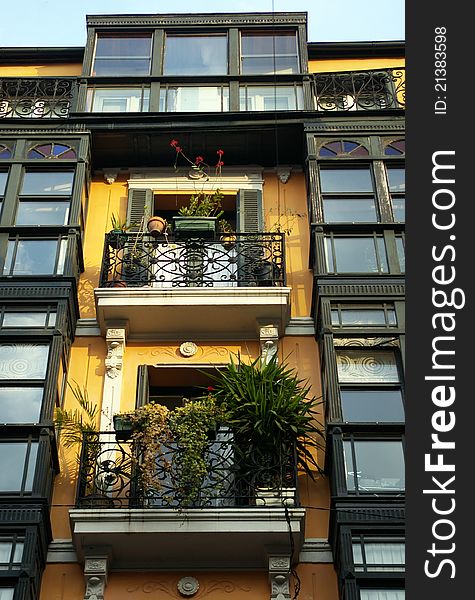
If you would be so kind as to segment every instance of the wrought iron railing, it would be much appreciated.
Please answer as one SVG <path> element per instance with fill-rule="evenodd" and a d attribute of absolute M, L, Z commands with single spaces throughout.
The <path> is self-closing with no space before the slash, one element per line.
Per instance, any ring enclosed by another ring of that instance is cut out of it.
<path fill-rule="evenodd" d="M 344 111 L 398 109 L 405 108 L 405 70 L 403 66 L 398 68 L 362 71 L 319 73 L 314 75 L 314 90 L 317 111 Z"/>
<path fill-rule="evenodd" d="M 106 233 L 100 282 L 100 287 L 138 287 L 149 286 L 157 288 L 166 287 L 227 287 L 242 286 L 247 287 L 280 286 L 285 285 L 284 233 L 236 233 L 210 239 L 200 237 L 176 240 L 170 236 L 157 239 L 147 234 L 137 233 Z"/>
<path fill-rule="evenodd" d="M 154 473 L 144 478 L 141 468 L 141 452 L 131 437 L 125 440 L 114 432 L 86 434 L 82 447 L 77 502 L 78 508 L 162 508 L 277 507 L 298 505 L 296 458 L 293 450 L 281 456 L 269 456 L 264 460 L 247 455 L 244 461 L 230 429 L 222 428 L 217 431 L 216 438 L 210 441 L 204 455 L 207 469 L 195 497 L 184 499 L 181 479 L 183 462 L 181 456 L 183 451 L 178 443 L 172 441 L 161 445 L 156 457 Z"/>
<path fill-rule="evenodd" d="M 76 93 L 76 78 L 0 78 L 0 118 L 67 118 L 72 109 Z"/>

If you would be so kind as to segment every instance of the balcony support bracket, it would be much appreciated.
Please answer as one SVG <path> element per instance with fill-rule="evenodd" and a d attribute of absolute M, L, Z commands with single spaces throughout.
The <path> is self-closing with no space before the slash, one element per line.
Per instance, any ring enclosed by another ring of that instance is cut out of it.
<path fill-rule="evenodd" d="M 279 554 L 270 554 L 268 559 L 269 577 L 271 588 L 270 600 L 291 600 L 290 589 L 291 561 L 290 554 Z"/>
<path fill-rule="evenodd" d="M 278 351 L 279 331 L 278 324 L 261 321 L 259 323 L 259 335 L 261 350 L 261 361 L 263 365 L 267 364 L 276 356 Z"/>
<path fill-rule="evenodd" d="M 109 567 L 109 554 L 106 549 L 98 549 L 96 548 L 94 553 L 88 554 L 85 558 L 84 573 L 86 588 L 84 598 L 84 600 L 104 600 L 104 596 L 107 583 Z"/>

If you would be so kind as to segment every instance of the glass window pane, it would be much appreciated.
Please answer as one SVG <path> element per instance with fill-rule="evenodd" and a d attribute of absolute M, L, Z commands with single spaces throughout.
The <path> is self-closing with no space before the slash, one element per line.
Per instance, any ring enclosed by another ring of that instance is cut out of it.
<path fill-rule="evenodd" d="M 39 422 L 43 393 L 43 388 L 39 387 L 0 387 L 0 423 L 35 423 Z"/>
<path fill-rule="evenodd" d="M 378 221 L 374 198 L 343 198 L 327 197 L 323 199 L 324 213 L 324 220 L 329 223 L 344 222 L 374 222 Z"/>
<path fill-rule="evenodd" d="M 295 110 L 300 110 L 303 106 L 303 92 L 301 87 L 287 86 L 248 86 L 240 88 L 240 110 L 242 111 Z"/>
<path fill-rule="evenodd" d="M 18 240 L 15 259 L 13 267 L 13 275 L 52 274 L 55 272 L 56 255 L 58 243 L 58 240 Z M 4 272 L 10 274 L 9 261 L 7 261 Z M 8 245 L 13 247 L 16 241 L 10 240 Z M 59 266 L 58 267 L 58 273 L 60 273 Z M 12 256 L 13 251 L 9 254 Z"/>
<path fill-rule="evenodd" d="M 347 326 L 364 326 L 369 325 L 378 326 L 382 326 L 386 325 L 386 320 L 384 308 L 376 309 L 353 309 L 341 308 L 342 321 L 342 325 Z M 388 309 L 389 312 L 392 309 Z"/>
<path fill-rule="evenodd" d="M 145 112 L 149 110 L 149 100 L 150 92 L 149 88 L 96 88 L 88 90 L 87 112 Z"/>
<path fill-rule="evenodd" d="M 37 451 L 37 442 L 31 442 L 28 463 L 26 466 L 26 477 L 24 482 L 25 470 L 25 465 L 27 454 L 28 444 L 25 442 L 2 442 L 0 445 L 0 472 L 2 475 L 0 478 L 0 491 L 31 491 L 33 482 Z"/>
<path fill-rule="evenodd" d="M 297 40 L 296 33 L 291 31 L 275 33 L 273 32 L 243 32 L 241 34 L 241 72 L 244 74 L 269 74 L 276 73 L 280 74 L 289 73 L 295 73 L 299 72 L 299 65 L 297 47 Z"/>
<path fill-rule="evenodd" d="M 38 202 L 20 201 L 17 212 L 16 221 L 16 225 L 63 225 L 67 224 L 69 212 L 69 202 L 58 202 L 45 200 Z"/>
<path fill-rule="evenodd" d="M 392 197 L 392 204 L 394 220 L 398 222 L 405 222 L 405 197 Z"/>
<path fill-rule="evenodd" d="M 405 590 L 401 589 L 360 589 L 360 600 L 405 600 Z"/>
<path fill-rule="evenodd" d="M 405 192 L 405 169 L 401 168 L 387 167 L 388 183 L 390 192 Z"/>
<path fill-rule="evenodd" d="M 400 269 L 403 274 L 405 271 L 405 252 L 404 241 L 402 237 L 396 237 L 396 246 L 399 263 Z"/>
<path fill-rule="evenodd" d="M 220 112 L 229 110 L 229 100 L 228 102 L 229 93 L 228 88 L 216 87 L 215 86 L 195 87 L 184 87 L 168 88 L 166 99 L 166 112 Z"/>
<path fill-rule="evenodd" d="M 320 177 L 322 192 L 326 193 L 335 192 L 373 192 L 373 183 L 370 170 L 369 168 L 354 169 L 320 169 Z"/>
<path fill-rule="evenodd" d="M 0 195 L 4 195 L 7 180 L 8 176 L 8 172 L 4 171 L 0 171 Z"/>
<path fill-rule="evenodd" d="M 386 350 L 373 350 L 370 348 L 361 349 L 351 348 L 336 348 L 336 354 L 339 383 L 400 383 L 399 374 L 396 361 L 395 352 Z"/>
<path fill-rule="evenodd" d="M 340 389 L 340 394 L 343 416 L 343 420 L 349 422 L 404 422 L 404 411 L 401 391 L 396 389 L 392 390 L 383 389 L 377 390 L 373 389 L 361 390 Z"/>
<path fill-rule="evenodd" d="M 24 545 L 23 541 L 3 540 L 0 539 L 0 569 L 2 570 L 10 568 L 18 568 L 21 564 L 23 553 Z"/>
<path fill-rule="evenodd" d="M 23 312 L 5 311 L 2 326 L 5 327 L 45 327 L 48 315 L 47 311 L 29 312 Z"/>
<path fill-rule="evenodd" d="M 167 35 L 165 45 L 164 68 L 163 70 L 165 75 L 218 75 L 227 74 L 228 70 L 227 47 L 227 35 Z"/>
<path fill-rule="evenodd" d="M 92 70 L 92 76 L 139 75 L 150 75 L 152 39 L 150 32 L 143 34 L 130 34 L 126 35 L 112 34 L 101 34 L 97 36 L 95 58 Z"/>
<path fill-rule="evenodd" d="M 369 273 L 388 272 L 388 266 L 385 252 L 379 255 L 379 264 L 375 246 L 375 240 L 373 237 L 335 237 L 333 241 L 335 251 L 336 271 L 342 273 Z M 384 240 L 381 238 L 376 238 L 376 240 L 381 242 L 384 251 Z"/>
<path fill-rule="evenodd" d="M 74 171 L 27 171 L 24 175 L 20 195 L 70 195 L 72 192 L 72 187 L 74 175 Z"/>
<path fill-rule="evenodd" d="M 1 589 L 0 587 L 0 600 L 13 600 L 14 590 L 14 588 L 6 588 L 2 587 Z"/>
<path fill-rule="evenodd" d="M 361 541 L 353 542 L 353 559 L 356 571 L 363 572 L 392 571 L 396 572 L 404 571 L 405 559 L 405 544 L 402 542 L 388 542 L 390 541 L 373 542 L 364 540 L 364 559 L 361 545 Z"/>
<path fill-rule="evenodd" d="M 44 379 L 46 374 L 49 349 L 49 344 L 28 344 L 0 343 L 0 379 L 16 380 L 23 379 Z"/>
<path fill-rule="evenodd" d="M 390 491 L 405 490 L 404 454 L 401 441 L 354 440 L 354 446 L 356 461 L 356 475 L 359 492 L 372 491 Z M 352 475 L 354 467 L 351 463 L 347 463 L 347 475 L 349 482 L 353 487 L 347 489 L 354 489 L 354 479 Z M 345 454 L 346 458 L 350 455 Z"/>

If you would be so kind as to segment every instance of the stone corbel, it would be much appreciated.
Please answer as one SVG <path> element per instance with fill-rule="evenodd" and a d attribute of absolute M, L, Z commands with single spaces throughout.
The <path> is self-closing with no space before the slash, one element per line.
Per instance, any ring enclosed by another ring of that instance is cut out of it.
<path fill-rule="evenodd" d="M 104 600 L 104 596 L 107 583 L 109 567 L 109 554 L 102 554 L 98 555 L 90 555 L 85 558 L 84 573 L 86 587 L 85 591 L 84 600 Z"/>
<path fill-rule="evenodd" d="M 277 177 L 282 184 L 286 184 L 290 178 L 292 169 L 292 167 L 288 166 L 280 166 L 276 168 Z"/>
<path fill-rule="evenodd" d="M 269 555 L 269 578 L 271 589 L 270 600 L 291 600 L 290 587 L 290 578 L 291 570 L 290 555 L 282 554 L 277 555 Z"/>
<path fill-rule="evenodd" d="M 118 170 L 109 170 L 104 172 L 104 179 L 107 184 L 112 185 L 116 180 L 118 176 L 119 172 Z"/>
<path fill-rule="evenodd" d="M 278 349 L 279 333 L 278 326 L 273 323 L 268 324 L 260 324 L 259 329 L 259 335 L 261 350 L 261 360 L 262 364 L 267 364 L 277 355 Z"/>
<path fill-rule="evenodd" d="M 106 375 L 110 378 L 114 379 L 120 374 L 123 364 L 123 356 L 125 348 L 126 334 L 126 330 L 121 328 L 109 328 L 106 333 L 107 355 L 105 359 Z"/>

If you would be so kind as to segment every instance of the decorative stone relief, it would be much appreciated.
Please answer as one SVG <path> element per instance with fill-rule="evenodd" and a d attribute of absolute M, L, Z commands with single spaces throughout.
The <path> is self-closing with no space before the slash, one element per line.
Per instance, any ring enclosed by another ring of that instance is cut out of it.
<path fill-rule="evenodd" d="M 290 575 L 291 571 L 290 556 L 281 555 L 279 556 L 269 556 L 269 578 L 271 586 L 271 600 L 291 600 L 290 589 Z"/>
<path fill-rule="evenodd" d="M 108 329 L 106 335 L 106 341 L 108 348 L 107 355 L 105 359 L 106 375 L 110 378 L 116 378 L 122 370 L 123 362 L 123 357 L 125 345 L 125 329 Z"/>
<path fill-rule="evenodd" d="M 111 185 L 112 184 L 116 181 L 118 174 L 118 170 L 113 170 L 115 171 L 108 171 L 104 172 L 104 178 L 107 184 Z"/>
<path fill-rule="evenodd" d="M 213 580 L 200 584 L 195 580 L 198 585 L 198 590 L 193 594 L 196 594 L 196 600 L 203 598 L 214 592 L 219 591 L 228 594 L 232 594 L 238 591 L 247 593 L 251 591 L 251 587 L 238 585 L 229 580 Z M 131 588 L 127 588 L 127 592 L 132 594 L 140 590 L 146 594 L 152 594 L 157 591 L 163 591 L 171 598 L 181 599 L 183 596 L 178 586 L 183 579 L 196 579 L 191 577 L 186 577 L 181 579 L 175 584 L 163 581 L 151 581 L 147 582 L 142 585 Z"/>
<path fill-rule="evenodd" d="M 389 346 L 394 347 L 399 347 L 399 340 L 396 338 L 385 338 L 379 337 L 369 338 L 371 337 L 363 338 L 341 338 L 335 337 L 333 341 L 335 347 L 385 347 Z"/>
<path fill-rule="evenodd" d="M 262 364 L 267 364 L 277 355 L 278 349 L 278 342 L 279 338 L 278 333 L 278 327 L 273 324 L 259 327 L 259 334 L 261 349 L 261 360 Z"/>
<path fill-rule="evenodd" d="M 180 354 L 185 357 L 190 357 L 194 356 L 197 352 L 198 348 L 196 344 L 190 341 L 181 344 L 179 348 Z"/>
<path fill-rule="evenodd" d="M 84 600 L 104 600 L 105 589 L 107 584 L 108 570 L 108 556 L 103 557 L 91 557 L 85 559 L 84 573 L 86 586 Z"/>
<path fill-rule="evenodd" d="M 191 596 L 195 595 L 198 591 L 200 586 L 198 581 L 196 578 L 189 576 L 183 577 L 178 581 L 177 588 L 180 594 L 184 596 Z"/>
<path fill-rule="evenodd" d="M 281 166 L 276 168 L 276 172 L 279 180 L 282 184 L 286 184 L 287 183 L 289 179 L 291 174 L 292 168 L 290 167 Z"/>

